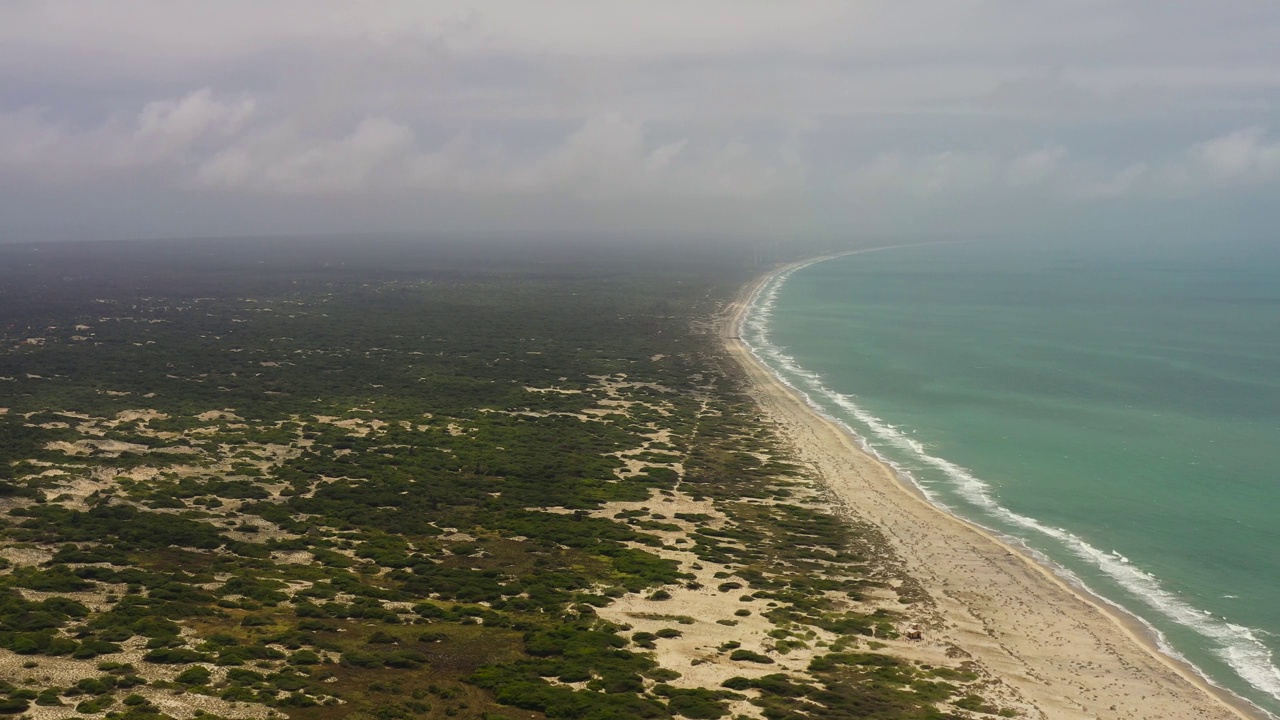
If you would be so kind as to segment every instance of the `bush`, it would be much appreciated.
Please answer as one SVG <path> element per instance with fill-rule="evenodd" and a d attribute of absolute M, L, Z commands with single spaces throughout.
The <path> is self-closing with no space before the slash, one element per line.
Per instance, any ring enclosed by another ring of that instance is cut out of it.
<path fill-rule="evenodd" d="M 194 686 L 205 685 L 211 680 L 211 671 L 201 666 L 197 665 L 186 669 L 175 678 L 175 681 L 183 685 Z"/>
<path fill-rule="evenodd" d="M 768 657 L 755 652 L 743 649 L 734 650 L 729 656 L 730 660 L 750 662 L 762 664 L 773 664 L 775 661 Z"/>
<path fill-rule="evenodd" d="M 340 657 L 340 664 L 344 666 L 369 669 L 381 667 L 382 663 L 382 657 L 376 654 L 354 651 L 344 652 Z"/>
<path fill-rule="evenodd" d="M 207 662 L 211 659 L 208 655 L 186 648 L 160 648 L 151 651 L 142 657 L 144 661 L 159 664 L 181 664 L 199 662 Z"/>
<path fill-rule="evenodd" d="M 716 698 L 714 694 L 706 691 L 691 690 L 676 693 L 668 700 L 668 708 L 673 714 L 697 720 L 715 720 L 726 715 L 728 711 L 725 705 Z"/>
<path fill-rule="evenodd" d="M 736 676 L 722 682 L 722 686 L 732 690 L 740 691 L 752 687 L 752 681 L 747 678 L 740 676 Z"/>
<path fill-rule="evenodd" d="M 288 657 L 288 664 L 293 665 L 306 666 L 319 664 L 323 661 L 318 654 L 309 650 L 301 650 Z"/>
<path fill-rule="evenodd" d="M 101 712 L 114 703 L 115 699 L 109 695 L 104 695 L 93 699 L 80 702 L 76 707 L 76 711 L 83 714 L 96 714 Z"/>
<path fill-rule="evenodd" d="M 238 668 L 234 668 L 227 671 L 226 679 L 229 683 L 241 685 L 251 685 L 264 680 L 265 676 L 260 673 L 254 671 Z"/>
<path fill-rule="evenodd" d="M 42 571 L 29 567 L 23 567 L 14 571 L 11 577 L 18 586 L 42 592 L 82 592 L 93 588 L 94 584 L 75 576 L 70 569 L 64 566 L 57 566 L 50 569 Z"/>

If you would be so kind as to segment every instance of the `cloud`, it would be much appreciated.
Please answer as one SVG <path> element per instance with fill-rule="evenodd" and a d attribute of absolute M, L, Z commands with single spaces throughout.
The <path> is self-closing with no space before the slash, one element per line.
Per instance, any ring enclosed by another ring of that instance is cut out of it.
<path fill-rule="evenodd" d="M 0 5 L 0 96 L 12 82 L 23 92 L 70 92 L 89 87 L 130 94 L 146 89 L 152 96 L 197 84 L 261 93 L 296 107 L 330 104 L 401 118 L 404 109 L 431 115 L 583 118 L 611 111 L 642 117 L 772 117 L 799 108 L 804 114 L 843 115 L 882 112 L 1026 112 L 1075 115 L 1081 109 L 1163 112 L 1171 102 L 1198 112 L 1280 87 L 1280 57 L 1259 49 L 1280 46 L 1280 12 L 1260 12 L 1250 0 L 1220 0 L 1210 13 L 1190 4 L 1110 3 L 922 0 L 882 3 L 819 0 L 790 4 L 660 0 L 637 5 L 570 0 L 431 3 L 373 2 L 355 6 L 335 0 L 280 0 L 271 3 L 122 0 L 105 5 L 56 0 L 27 0 Z"/>
<path fill-rule="evenodd" d="M 0 213 L 39 225 L 38 206 L 56 206 L 92 225 L 115 219 L 101 207 L 102 187 L 144 208 L 157 194 L 190 210 L 188 217 L 235 216 L 237 207 L 288 205 L 292 218 L 342 206 L 351 217 L 377 217 L 385 202 L 439 201 L 433 227 L 449 215 L 456 226 L 489 221 L 478 207 L 513 213 L 551 206 L 619 229 L 636 219 L 627 208 L 643 202 L 654 223 L 679 216 L 702 228 L 779 207 L 778 227 L 802 226 L 820 212 L 822 224 L 854 226 L 892 208 L 968 208 L 1066 206 L 1134 199 L 1206 199 L 1225 188 L 1275 193 L 1275 138 L 1261 128 L 1280 128 L 1280 11 L 1249 0 L 1222 0 L 1213 4 L 994 0 L 769 3 L 656 1 L 639 5 L 571 0 L 434 3 L 283 0 L 273 3 L 123 0 L 107 5 L 58 0 L 16 0 L 0 5 L 0 188 L 20 187 L 44 202 L 0 202 Z"/>
<path fill-rule="evenodd" d="M 278 126 L 220 149 L 196 168 L 195 179 L 199 186 L 243 189 L 285 194 L 324 195 L 367 189 L 382 169 L 402 162 L 416 151 L 413 133 L 407 126 L 382 117 L 367 117 L 349 133 L 336 139 L 310 139 L 299 136 L 288 124 Z"/>
<path fill-rule="evenodd" d="M 411 127 L 384 117 L 366 117 L 349 133 L 335 139 L 303 136 L 287 121 L 246 136 L 208 157 L 194 172 L 199 185 L 230 190 L 318 196 L 349 192 L 438 192 L 483 195 L 534 195 L 554 193 L 580 198 L 670 195 L 749 198 L 799 188 L 793 162 L 777 154 L 769 159 L 739 140 L 707 147 L 686 137 L 663 141 L 654 139 L 644 123 L 611 113 L 585 119 L 576 129 L 542 147 L 511 153 L 500 143 L 481 143 L 465 130 L 434 147 L 424 148 Z"/>
<path fill-rule="evenodd" d="M 1138 196 L 1162 198 L 1187 198 L 1233 188 L 1245 189 L 1280 184 L 1280 138 L 1272 138 L 1264 127 L 1249 127 L 1226 133 L 1192 145 L 1173 158 L 1157 163 L 1141 162 L 1130 164 L 1098 182 L 1081 189 L 1082 196 L 1112 198 Z"/>
<path fill-rule="evenodd" d="M 672 194 L 749 198 L 773 192 L 797 189 L 799 178 L 787 171 L 782 157 L 764 158 L 740 139 L 709 145 L 694 143 L 687 136 L 664 142 L 653 140 L 643 122 L 625 119 L 614 113 L 586 119 L 584 123 L 561 143 L 529 162 L 494 168 L 478 184 L 481 188 L 520 191 L 564 190 L 579 196 L 634 194 Z"/>
<path fill-rule="evenodd" d="M 1228 132 L 1194 143 L 1161 157 L 1121 164 L 1104 157 L 1083 156 L 1057 144 L 1018 152 L 1000 152 L 988 150 L 961 150 L 924 154 L 884 153 L 851 170 L 842 184 L 847 194 L 857 197 L 884 198 L 916 202 L 923 200 L 950 203 L 975 200 L 1016 202 L 1030 198 L 1038 202 L 1057 202 L 1075 205 L 1099 201 L 1132 200 L 1194 200 L 1228 189 L 1280 188 L 1280 137 L 1272 137 L 1264 127 L 1250 127 Z"/>
<path fill-rule="evenodd" d="M 912 155 L 897 153 L 881 154 L 851 172 L 846 180 L 851 193 L 866 195 L 923 198 L 946 197 L 969 197 L 1001 193 L 1054 190 L 1073 174 L 1068 149 L 1056 145 L 1013 153 L 1002 153 L 980 150 L 950 150 L 932 154 Z"/>
<path fill-rule="evenodd" d="M 1251 127 L 1221 136 L 1193 146 L 1187 153 L 1187 162 L 1190 170 L 1201 178 L 1214 183 L 1231 184 L 1239 183 L 1246 184 L 1270 182 L 1280 178 L 1280 139 L 1270 140 L 1265 129 L 1260 127 Z"/>
<path fill-rule="evenodd" d="M 54 118 L 48 109 L 29 107 L 6 113 L 0 112 L 0 172 L 21 173 L 30 180 L 55 184 L 64 184 L 98 180 L 107 176 L 126 177 L 147 167 L 180 165 L 192 162 L 196 153 L 232 138 L 243 128 L 255 111 L 254 101 L 247 98 L 219 100 L 205 87 L 181 97 L 148 103 L 132 116 L 110 116 L 91 128 L 78 128 L 68 120 Z"/>
<path fill-rule="evenodd" d="M 235 135 L 251 117 L 255 109 L 255 102 L 250 97 L 228 102 L 216 101 L 210 88 L 203 88 L 176 100 L 165 100 L 148 103 L 138 114 L 130 149 L 147 157 L 163 159 L 179 156 L 210 134 L 226 137 Z"/>
<path fill-rule="evenodd" d="M 496 196 L 557 194 L 582 200 L 636 196 L 720 197 L 740 200 L 821 191 L 815 184 L 834 183 L 855 196 L 948 199 L 1003 194 L 1075 201 L 1132 196 L 1191 196 L 1221 187 L 1268 184 L 1280 180 L 1280 143 L 1260 127 L 1245 128 L 1198 141 L 1168 155 L 1122 164 L 1076 152 L 1059 143 L 1012 150 L 960 147 L 929 153 L 883 151 L 828 176 L 814 170 L 821 160 L 807 144 L 819 125 L 811 121 L 793 123 L 767 141 L 685 133 L 612 112 L 587 117 L 538 143 L 520 142 L 500 132 L 484 136 L 465 128 L 430 140 L 405 120 L 369 114 L 342 128 L 306 122 L 290 114 L 264 113 L 254 97 L 222 95 L 205 87 L 176 97 L 146 102 L 137 112 L 113 115 L 86 129 L 53 117 L 47 109 L 28 108 L 0 115 L 0 172 L 21 172 L 45 183 L 68 186 L 145 173 L 162 176 L 193 193 L 214 191 L 306 197 L 419 192 Z"/>

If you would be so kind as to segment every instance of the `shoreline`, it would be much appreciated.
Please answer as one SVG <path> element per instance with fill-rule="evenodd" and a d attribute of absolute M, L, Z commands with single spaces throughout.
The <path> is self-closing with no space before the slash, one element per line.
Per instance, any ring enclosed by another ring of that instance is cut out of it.
<path fill-rule="evenodd" d="M 927 589 L 935 604 L 936 618 L 929 631 L 930 641 L 961 649 L 1045 718 L 1234 718 L 1238 720 L 1269 720 L 1274 717 L 1226 689 L 1213 684 L 1189 663 L 1161 652 L 1152 627 L 1103 598 L 1070 583 L 1022 549 L 1002 540 L 994 532 L 933 505 L 916 487 L 864 448 L 860 439 L 843 426 L 817 412 L 801 394 L 781 381 L 739 336 L 742 321 L 760 289 L 780 274 L 838 257 L 904 246 L 886 246 L 833 254 L 791 263 L 766 272 L 742 288 L 719 327 L 720 342 L 739 365 L 763 414 L 773 420 L 800 460 L 817 474 L 847 512 L 881 529 L 908 572 Z"/>

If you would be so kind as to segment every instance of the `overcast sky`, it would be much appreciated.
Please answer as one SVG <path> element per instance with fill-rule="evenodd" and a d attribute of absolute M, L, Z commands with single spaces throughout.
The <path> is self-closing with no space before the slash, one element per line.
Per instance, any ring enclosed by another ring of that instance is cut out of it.
<path fill-rule="evenodd" d="M 0 240 L 381 231 L 449 234 L 710 235 L 764 237 L 1001 233 L 1066 234 L 1192 232 L 1267 233 L 1280 216 L 1280 102 L 1280 5 L 1271 0 L 897 0 L 854 2 L 717 0 L 434 2 L 9 0 L 0 4 Z"/>

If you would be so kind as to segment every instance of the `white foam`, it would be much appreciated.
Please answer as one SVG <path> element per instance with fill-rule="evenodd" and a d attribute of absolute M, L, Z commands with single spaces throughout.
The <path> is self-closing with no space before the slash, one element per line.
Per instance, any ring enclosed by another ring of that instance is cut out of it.
<path fill-rule="evenodd" d="M 979 511 L 1006 525 L 1050 538 L 1067 551 L 1101 571 L 1137 599 L 1170 620 L 1192 630 L 1207 640 L 1213 652 L 1249 685 L 1280 702 L 1280 674 L 1269 648 L 1258 639 L 1258 631 L 1211 615 L 1164 588 L 1158 579 L 1116 552 L 1098 549 L 1070 531 L 1049 525 L 1006 508 L 997 501 L 990 485 L 959 465 L 929 453 L 924 445 L 899 427 L 885 422 L 858 405 L 851 397 L 828 388 L 819 375 L 800 366 L 795 359 L 770 340 L 769 325 L 780 289 L 793 272 L 828 258 L 821 258 L 791 267 L 771 277 L 750 300 L 738 333 L 751 353 L 783 383 L 801 395 L 814 410 L 845 428 L 866 450 L 888 464 L 934 504 L 951 511 L 928 486 L 918 481 L 908 470 L 876 450 L 861 434 L 814 399 L 815 395 L 826 399 L 847 417 L 853 418 L 879 440 L 906 453 L 915 460 L 941 471 L 958 494 Z M 1099 598 L 1078 576 L 1027 545 L 1025 538 L 1011 538 L 1057 574 Z M 1196 668 L 1171 646 L 1163 633 L 1139 616 L 1153 634 L 1161 651 Z M 1105 597 L 1105 601 L 1133 615 L 1130 610 Z M 1195 668 L 1209 683 L 1214 680 Z M 1008 532 L 987 528 L 1006 536 Z"/>

